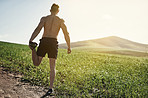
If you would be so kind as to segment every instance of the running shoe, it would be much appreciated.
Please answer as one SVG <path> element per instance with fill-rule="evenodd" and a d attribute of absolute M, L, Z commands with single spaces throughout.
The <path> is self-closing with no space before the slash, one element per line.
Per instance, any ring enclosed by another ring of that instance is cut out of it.
<path fill-rule="evenodd" d="M 51 95 L 52 91 L 53 93 L 52 89 L 49 89 L 46 94 L 47 95 Z"/>

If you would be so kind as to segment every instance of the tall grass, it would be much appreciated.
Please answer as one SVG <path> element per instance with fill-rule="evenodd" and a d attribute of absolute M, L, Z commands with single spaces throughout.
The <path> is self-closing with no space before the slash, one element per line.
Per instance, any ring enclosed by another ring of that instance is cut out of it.
<path fill-rule="evenodd" d="M 61 96 L 82 97 L 144 97 L 148 97 L 148 58 L 118 55 L 109 54 L 101 53 L 94 51 L 87 51 L 78 49 L 74 50 L 72 50 L 72 54 L 68 55 L 65 49 L 59 49 L 58 60 L 57 58 L 56 67 L 56 76 L 54 84 L 54 89 L 57 96 Z M 17 72 L 17 71 L 25 75 L 24 76 L 21 80 L 30 82 L 30 84 L 35 85 L 49 86 L 49 81 L 50 72 L 49 61 L 46 55 L 39 67 L 34 67 L 31 58 L 31 51 L 28 47 L 28 46 L 23 45 L 0 42 L 0 66 L 1 66 L 5 67 L 11 71 Z"/>

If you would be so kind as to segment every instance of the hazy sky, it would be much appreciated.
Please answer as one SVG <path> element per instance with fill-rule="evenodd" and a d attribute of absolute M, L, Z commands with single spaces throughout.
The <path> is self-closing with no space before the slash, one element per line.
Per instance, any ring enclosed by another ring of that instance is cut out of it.
<path fill-rule="evenodd" d="M 59 12 L 58 16 L 64 19 L 69 31 L 72 43 L 73 42 L 83 40 L 93 39 L 105 37 L 110 36 L 117 36 L 131 40 L 137 42 L 148 44 L 148 0 L 0 0 L 0 41 L 5 41 L 26 44 L 28 44 L 28 42 L 32 33 L 38 24 L 40 20 L 41 17 L 50 14 L 50 8 L 53 3 L 55 3 L 59 4 L 60 8 L 60 12 Z M 61 30 L 58 39 L 60 43 L 65 43 L 65 42 L 62 31 Z M 42 31 L 39 35 L 39 36 L 34 40 L 38 42 L 42 35 L 43 31 L 43 30 Z"/>

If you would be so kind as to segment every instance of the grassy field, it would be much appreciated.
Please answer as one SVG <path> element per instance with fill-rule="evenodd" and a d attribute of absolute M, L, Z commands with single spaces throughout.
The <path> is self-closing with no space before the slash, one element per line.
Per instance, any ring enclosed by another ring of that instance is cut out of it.
<path fill-rule="evenodd" d="M 130 97 L 134 98 L 136 97 L 143 98 L 147 98 L 148 96 L 148 57 L 143 57 L 129 56 L 116 54 L 102 53 L 95 51 L 90 51 L 78 49 L 74 49 L 72 50 L 72 54 L 68 55 L 66 50 L 64 49 L 59 49 L 59 51 L 56 68 L 56 78 L 54 84 L 54 88 L 56 96 L 82 97 L 96 97 L 94 98 L 101 97 L 108 97 L 106 98 L 113 97 L 111 98 L 118 97 L 126 97 L 130 98 Z M 8 70 L 21 73 L 25 75 L 22 79 L 22 81 L 26 82 L 31 82 L 29 83 L 33 85 L 37 85 L 48 86 L 49 84 L 49 75 L 50 77 L 49 71 L 50 73 L 49 62 L 47 56 L 44 58 L 40 66 L 38 67 L 33 66 L 31 58 L 31 50 L 25 45 L 14 44 L 2 42 L 0 42 L 0 66 L 6 67 Z"/>

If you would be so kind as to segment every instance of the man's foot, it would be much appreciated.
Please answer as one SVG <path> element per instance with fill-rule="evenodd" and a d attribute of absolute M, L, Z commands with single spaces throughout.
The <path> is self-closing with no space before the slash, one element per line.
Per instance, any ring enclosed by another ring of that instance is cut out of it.
<path fill-rule="evenodd" d="M 51 89 L 49 89 L 46 94 L 47 96 L 52 94 L 53 90 Z"/>
<path fill-rule="evenodd" d="M 38 44 L 35 42 L 29 42 L 29 46 L 31 50 L 35 49 Z"/>
<path fill-rule="evenodd" d="M 40 98 L 44 98 L 48 96 L 55 96 L 55 94 L 53 94 L 53 90 L 51 89 L 50 89 L 46 92 L 47 93 Z"/>

